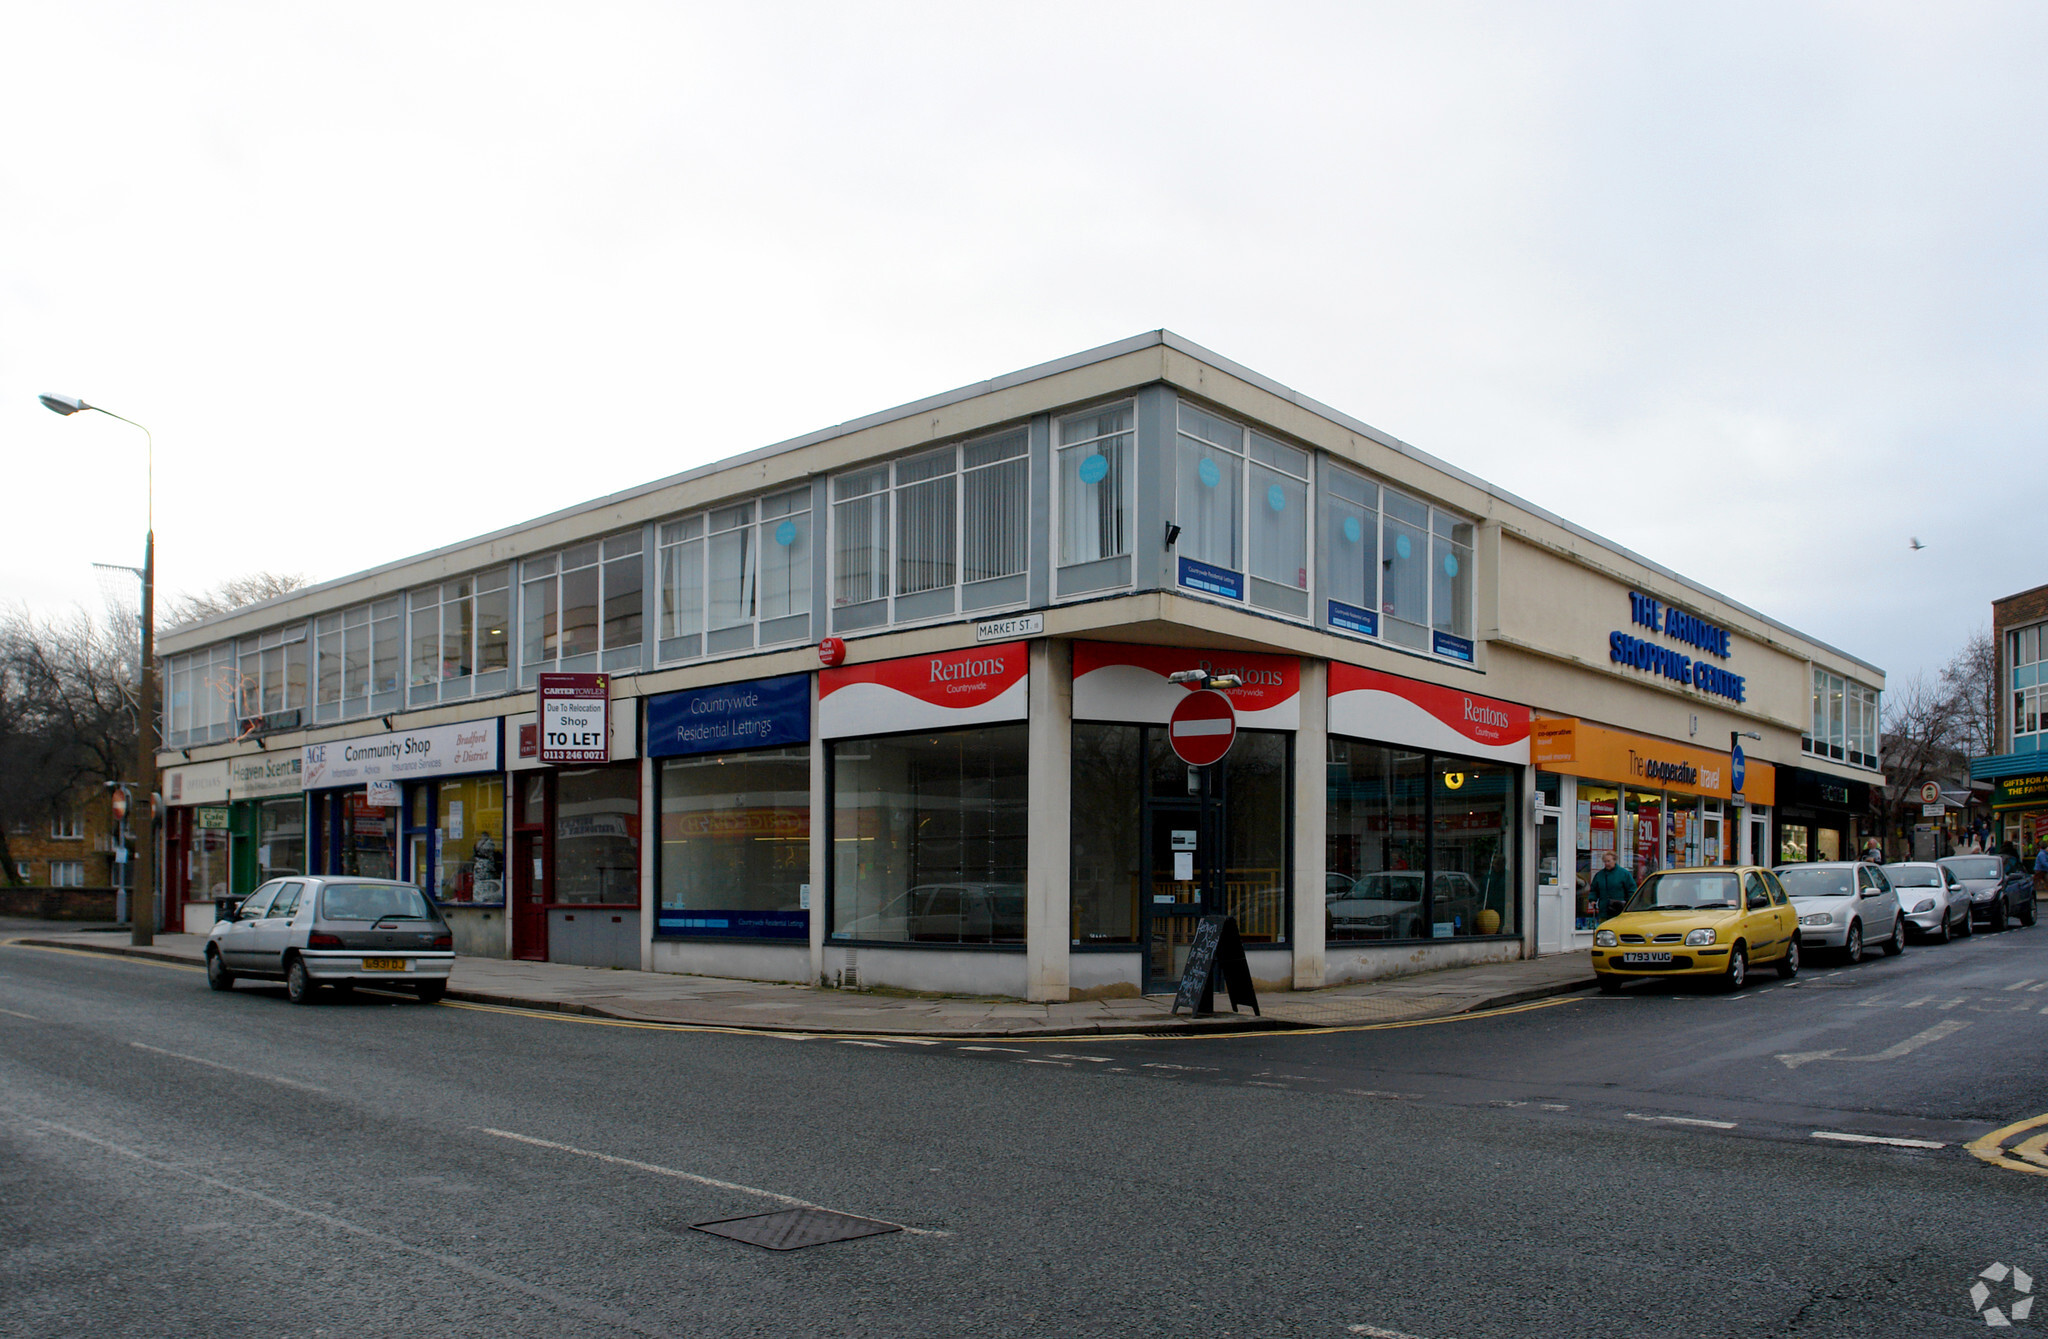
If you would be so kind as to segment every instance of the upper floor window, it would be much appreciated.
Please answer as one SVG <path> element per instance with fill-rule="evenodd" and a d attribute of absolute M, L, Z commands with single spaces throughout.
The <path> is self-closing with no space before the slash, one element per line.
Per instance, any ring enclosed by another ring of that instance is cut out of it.
<path fill-rule="evenodd" d="M 1127 402 L 1060 418 L 1055 426 L 1060 527 L 1059 564 L 1065 568 L 1125 557 L 1131 553 L 1132 485 L 1134 438 L 1134 408 Z M 1127 569 L 1117 584 L 1128 584 L 1131 577 Z"/>
<path fill-rule="evenodd" d="M 664 661 L 808 639 L 812 592 L 811 493 L 808 487 L 799 488 L 663 523 L 658 533 L 660 599 L 658 655 Z"/>
<path fill-rule="evenodd" d="M 408 704 L 417 706 L 505 689 L 509 686 L 510 610 L 509 568 L 498 569 L 408 592 Z"/>
<path fill-rule="evenodd" d="M 2008 633 L 2010 651 L 2009 660 L 2014 668 L 2030 667 L 2038 664 L 2042 659 L 2044 629 L 2048 629 L 2048 625 L 2037 625 Z"/>
<path fill-rule="evenodd" d="M 521 563 L 521 685 L 532 685 L 540 672 L 579 672 L 637 667 L 641 663 L 643 568 L 643 534 L 638 529 Z"/>
<path fill-rule="evenodd" d="M 61 808 L 52 815 L 50 835 L 54 839 L 82 839 L 84 835 L 84 820 L 82 808 L 74 805 Z"/>
<path fill-rule="evenodd" d="M 394 597 L 319 616 L 314 623 L 315 720 L 329 721 L 397 710 L 405 705 L 406 597 Z"/>
<path fill-rule="evenodd" d="M 166 664 L 165 735 L 167 746 L 176 747 L 227 738 L 240 699 L 234 643 L 226 642 L 168 659 Z"/>
<path fill-rule="evenodd" d="M 1175 521 L 1181 532 L 1175 544 L 1178 585 L 1299 617 L 1309 615 L 1309 453 L 1184 403 L 1178 405 L 1175 459 Z"/>
<path fill-rule="evenodd" d="M 298 624 L 238 639 L 236 670 L 238 689 L 236 714 L 244 720 L 307 707 L 308 669 L 307 625 Z"/>
<path fill-rule="evenodd" d="M 1028 430 L 1019 428 L 993 436 L 951 445 L 834 478 L 832 495 L 834 631 L 849 630 L 1022 602 L 1026 597 L 1028 517 Z"/>
<path fill-rule="evenodd" d="M 2043 685 L 2048 678 L 2042 667 L 2044 634 L 2048 625 L 2037 625 L 2008 632 L 2008 658 L 2011 669 L 2009 675 L 2013 707 L 2011 731 L 2016 745 L 2021 737 L 2028 737 L 2028 747 L 2037 747 L 2039 741 L 2030 738 L 2041 733 L 2048 724 L 2048 711 L 2044 711 L 2043 697 L 2048 691 Z"/>
<path fill-rule="evenodd" d="M 1815 666 L 1811 669 L 1812 686 L 1809 730 L 1801 741 L 1804 752 L 1871 768 L 1879 766 L 1880 698 L 1878 691 Z"/>
<path fill-rule="evenodd" d="M 1321 479 L 1321 546 L 1327 566 L 1328 621 L 1334 628 L 1469 662 L 1474 618 L 1473 551 L 1475 525 L 1458 515 L 1380 486 L 1334 463 L 1326 462 Z"/>

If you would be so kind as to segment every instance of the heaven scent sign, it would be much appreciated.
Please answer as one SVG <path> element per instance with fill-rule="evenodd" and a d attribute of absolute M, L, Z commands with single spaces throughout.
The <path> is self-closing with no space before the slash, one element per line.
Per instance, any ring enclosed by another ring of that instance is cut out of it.
<path fill-rule="evenodd" d="M 1191 767 L 1205 767 L 1220 761 L 1232 746 L 1237 729 L 1235 708 L 1228 697 L 1214 690 L 1202 689 L 1188 694 L 1175 708 L 1169 720 L 1168 731 L 1170 747 L 1182 761 Z"/>
<path fill-rule="evenodd" d="M 582 674 L 545 673 L 538 676 L 538 723 L 540 734 L 539 760 L 543 763 L 605 762 L 609 760 L 608 698 L 608 674 Z"/>

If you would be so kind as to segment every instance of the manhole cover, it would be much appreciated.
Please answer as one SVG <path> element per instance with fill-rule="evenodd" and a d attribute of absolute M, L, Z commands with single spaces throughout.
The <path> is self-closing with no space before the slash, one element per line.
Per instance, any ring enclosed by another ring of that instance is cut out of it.
<path fill-rule="evenodd" d="M 691 1224 L 693 1229 L 777 1251 L 793 1250 L 827 1243 L 901 1231 L 900 1225 L 821 1209 L 792 1209 L 763 1214 Z"/>

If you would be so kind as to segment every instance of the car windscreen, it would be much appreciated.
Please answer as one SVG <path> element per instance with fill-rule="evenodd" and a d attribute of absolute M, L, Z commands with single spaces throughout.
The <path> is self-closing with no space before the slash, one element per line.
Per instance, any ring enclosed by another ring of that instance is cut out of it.
<path fill-rule="evenodd" d="M 435 912 L 420 891 L 407 885 L 374 883 L 332 883 L 323 888 L 320 916 L 324 920 L 349 920 L 376 921 L 387 918 L 418 920 L 435 919 Z"/>
<path fill-rule="evenodd" d="M 1789 896 L 1794 898 L 1847 897 L 1854 895 L 1854 873 L 1851 867 L 1799 867 L 1784 867 L 1775 871 Z"/>
<path fill-rule="evenodd" d="M 1730 873 L 1695 873 L 1682 871 L 1654 875 L 1647 879 L 1626 905 L 1626 911 L 1728 908 L 1738 906 L 1740 889 L 1738 876 Z"/>
<path fill-rule="evenodd" d="M 1896 887 L 1939 887 L 1943 885 L 1938 867 L 1925 864 L 1888 864 L 1882 867 L 1890 882 Z"/>
<path fill-rule="evenodd" d="M 1974 880 L 1997 879 L 2003 876 L 2002 861 L 1997 857 L 1958 857 L 1941 862 L 1948 868 L 1954 871 L 1960 878 Z"/>

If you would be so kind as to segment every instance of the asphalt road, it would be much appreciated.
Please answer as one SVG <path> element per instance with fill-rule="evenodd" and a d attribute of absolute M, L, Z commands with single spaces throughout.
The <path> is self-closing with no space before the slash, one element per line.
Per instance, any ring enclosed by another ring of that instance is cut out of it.
<path fill-rule="evenodd" d="M 1330 1033 L 1126 1041 L 878 1043 L 702 1033 L 358 995 L 297 1009 L 262 985 L 213 995 L 196 970 L 11 946 L 0 953 L 0 1333 L 32 1335 L 921 1335 L 1916 1336 L 1983 1332 L 1968 1289 L 1993 1261 L 2048 1279 L 2048 1180 L 1985 1165 L 1960 1146 L 1994 1127 L 2048 1111 L 2048 927 L 1931 948 L 1725 996 L 1663 982 L 1481 1018 Z M 691 1230 L 692 1223 L 778 1211 L 797 1201 L 912 1228 L 780 1254 Z M 1985 1301 L 2007 1307 L 2023 1296 L 2007 1274 Z"/>

